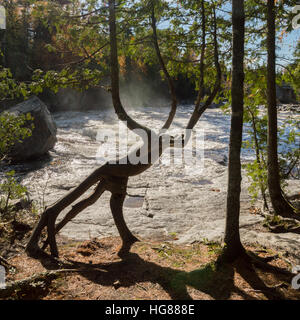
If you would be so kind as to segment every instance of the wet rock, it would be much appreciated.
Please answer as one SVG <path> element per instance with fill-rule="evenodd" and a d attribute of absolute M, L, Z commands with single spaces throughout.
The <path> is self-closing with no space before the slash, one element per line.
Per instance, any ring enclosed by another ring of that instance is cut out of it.
<path fill-rule="evenodd" d="M 56 136 L 57 129 L 54 121 L 46 105 L 37 97 L 34 96 L 24 102 L 20 103 L 14 107 L 8 110 L 9 112 L 17 115 L 30 113 L 33 119 L 34 128 L 32 132 L 32 135 L 21 142 L 16 144 L 11 151 L 10 156 L 13 162 L 20 162 L 25 161 L 31 159 L 37 158 L 45 154 L 51 149 L 52 149 L 57 141 Z M 31 122 L 28 122 L 27 126 L 31 126 Z"/>
<path fill-rule="evenodd" d="M 280 111 L 289 112 L 300 112 L 300 104 L 282 104 L 278 106 L 278 110 Z"/>
<path fill-rule="evenodd" d="M 296 97 L 295 93 L 293 89 L 290 85 L 284 83 L 280 86 L 276 85 L 276 94 L 277 98 L 280 102 L 285 104 L 296 103 Z"/>
<path fill-rule="evenodd" d="M 209 152 L 206 156 L 209 158 L 210 158 L 215 161 L 219 164 L 223 166 L 227 166 L 228 160 L 227 156 L 226 155 L 226 154 L 210 153 Z"/>

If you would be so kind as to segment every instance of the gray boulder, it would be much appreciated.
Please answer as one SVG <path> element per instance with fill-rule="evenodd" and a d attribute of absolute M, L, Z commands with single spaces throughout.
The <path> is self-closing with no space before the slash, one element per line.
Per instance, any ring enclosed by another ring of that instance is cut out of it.
<path fill-rule="evenodd" d="M 15 145 L 10 153 L 10 158 L 14 161 L 18 162 L 32 159 L 37 158 L 47 153 L 51 149 L 53 148 L 57 140 L 56 136 L 57 128 L 55 123 L 47 107 L 40 99 L 34 96 L 27 100 L 18 104 L 12 108 L 11 107 L 8 111 L 17 115 L 30 113 L 33 118 L 34 128 L 31 136 L 23 140 L 22 142 Z"/>

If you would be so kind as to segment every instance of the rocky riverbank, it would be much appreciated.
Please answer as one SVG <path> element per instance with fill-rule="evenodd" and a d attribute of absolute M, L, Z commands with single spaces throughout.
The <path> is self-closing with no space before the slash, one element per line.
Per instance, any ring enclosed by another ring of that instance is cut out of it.
<path fill-rule="evenodd" d="M 300 104 L 282 104 L 278 106 L 278 109 L 279 111 L 290 112 L 300 113 Z"/>

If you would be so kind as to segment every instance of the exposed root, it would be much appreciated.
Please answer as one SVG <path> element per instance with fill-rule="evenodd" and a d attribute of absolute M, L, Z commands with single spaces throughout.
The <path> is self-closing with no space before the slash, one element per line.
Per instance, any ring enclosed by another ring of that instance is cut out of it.
<path fill-rule="evenodd" d="M 256 266 L 262 269 L 279 273 L 287 275 L 292 275 L 292 274 L 289 270 L 273 266 L 267 263 L 268 262 L 274 259 L 277 256 L 263 258 L 256 255 L 251 252 L 246 252 L 246 257 L 250 263 L 252 263 Z"/>
<path fill-rule="evenodd" d="M 66 215 L 63 220 L 58 223 L 55 227 L 54 234 L 57 234 L 65 225 L 82 211 L 96 202 L 101 196 L 105 190 L 105 181 L 101 181 L 97 186 L 94 191 L 92 195 L 91 195 L 87 198 L 79 202 L 75 205 L 72 208 Z M 43 245 L 42 250 L 46 249 L 46 248 L 49 243 L 49 235 Z"/>
<path fill-rule="evenodd" d="M 221 265 L 231 263 L 240 258 L 241 258 L 245 261 L 250 264 L 252 264 L 259 268 L 273 272 L 279 273 L 292 276 L 292 275 L 291 271 L 271 265 L 268 262 L 272 261 L 278 257 L 278 255 L 269 256 L 267 257 L 260 257 L 252 252 L 248 251 L 247 251 L 242 247 L 240 248 L 242 249 L 233 256 L 229 256 L 227 251 L 223 250 L 222 254 L 218 257 L 217 262 L 217 266 L 220 267 Z"/>
<path fill-rule="evenodd" d="M 140 240 L 134 236 L 130 239 L 126 240 L 126 242 L 123 241 L 122 247 L 121 248 L 118 253 L 118 256 L 123 259 L 127 257 L 130 252 L 130 250 L 132 246 L 135 242 L 139 242 Z"/>
<path fill-rule="evenodd" d="M 101 181 L 97 186 L 94 191 L 92 195 L 73 206 L 71 210 L 69 211 L 61 222 L 59 222 L 55 228 L 55 233 L 56 233 L 62 229 L 65 225 L 77 215 L 86 208 L 90 206 L 96 202 L 101 196 L 105 190 L 105 181 Z"/>
<path fill-rule="evenodd" d="M 265 257 L 261 257 L 257 256 L 262 262 L 269 262 L 273 261 L 273 260 L 278 258 L 279 257 L 278 254 L 276 254 L 274 255 Z"/>
<path fill-rule="evenodd" d="M 276 233 L 286 233 L 290 232 L 293 233 L 300 234 L 300 226 L 294 227 L 296 226 L 289 226 L 281 225 L 273 226 L 269 225 L 268 228 L 269 228 L 271 232 Z"/>
<path fill-rule="evenodd" d="M 6 259 L 1 256 L 0 257 L 0 265 L 4 266 L 2 267 L 8 268 L 13 267 Z"/>
<path fill-rule="evenodd" d="M 52 238 L 49 238 L 49 242 L 51 249 L 53 255 L 58 255 L 57 251 L 55 247 L 55 241 L 53 240 L 53 236 L 55 233 L 55 229 L 54 225 L 56 220 L 58 216 L 61 212 L 75 201 L 82 195 L 92 186 L 96 183 L 102 178 L 103 172 L 106 168 L 106 164 L 101 167 L 97 169 L 91 174 L 73 190 L 53 205 L 45 210 L 42 215 L 38 224 L 34 230 L 32 235 L 26 247 L 26 251 L 31 257 L 41 250 L 38 245 L 39 238 L 40 240 L 42 230 L 46 227 L 50 230 L 47 231 L 51 233 L 47 235 Z"/>
<path fill-rule="evenodd" d="M 114 220 L 123 242 L 123 245 L 119 253 L 119 256 L 125 256 L 130 250 L 133 243 L 140 241 L 131 232 L 127 226 L 123 214 L 123 205 L 126 195 L 128 178 L 120 177 L 108 177 L 100 181 L 94 191 L 90 196 L 74 205 L 70 211 L 66 215 L 61 222 L 59 222 L 55 227 L 55 222 L 60 212 L 71 202 L 70 195 L 73 194 L 72 199 L 76 200 L 81 192 L 78 192 L 78 186 L 74 197 L 74 190 L 70 193 L 44 212 L 26 248 L 26 251 L 29 256 L 36 258 L 44 258 L 48 256 L 44 251 L 49 244 L 52 257 L 58 257 L 59 255 L 55 237 L 56 233 L 60 230 L 72 219 L 86 208 L 92 205 L 100 198 L 104 191 L 109 190 L 112 194 L 110 203 L 112 213 Z M 38 244 L 38 243 L 42 230 L 46 227 L 47 229 L 48 236 L 41 249 Z"/>

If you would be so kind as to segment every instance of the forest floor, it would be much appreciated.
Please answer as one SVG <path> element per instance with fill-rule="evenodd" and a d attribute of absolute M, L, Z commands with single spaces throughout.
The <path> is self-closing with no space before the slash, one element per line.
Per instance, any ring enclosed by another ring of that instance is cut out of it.
<path fill-rule="evenodd" d="M 228 300 L 300 300 L 300 291 L 292 289 L 291 282 L 294 275 L 286 275 L 257 268 L 241 259 L 232 264 L 216 268 L 215 262 L 222 248 L 219 243 L 196 243 L 189 245 L 178 245 L 171 241 L 142 241 L 134 244 L 125 260 L 120 259 L 117 254 L 121 244 L 120 237 L 110 237 L 85 241 L 71 241 L 58 235 L 60 255 L 59 264 L 49 258 L 38 260 L 30 258 L 23 252 L 6 260 L 10 265 L 6 280 L 8 284 L 23 279 L 31 279 L 26 284 L 18 285 L 7 295 L 0 291 L 0 297 L 4 299 L 87 300 L 160 300 L 165 299 Z M 261 256 L 276 256 L 269 264 L 282 268 L 290 270 L 293 261 L 289 260 L 282 254 L 266 248 L 257 246 L 246 246 L 247 249 Z M 62 267 L 63 271 L 52 276 L 48 272 Z"/>

